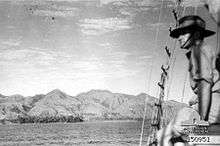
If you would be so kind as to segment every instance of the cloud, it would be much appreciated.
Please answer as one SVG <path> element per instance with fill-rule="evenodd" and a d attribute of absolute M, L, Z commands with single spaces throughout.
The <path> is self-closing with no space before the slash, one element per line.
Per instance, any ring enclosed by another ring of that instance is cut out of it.
<path fill-rule="evenodd" d="M 148 65 L 148 63 L 152 61 L 152 56 L 150 55 L 140 55 L 138 58 L 138 60 L 136 64 L 137 65 L 142 67 Z"/>
<path fill-rule="evenodd" d="M 163 23 L 159 22 L 157 23 L 148 23 L 146 24 L 147 28 L 152 29 L 156 29 L 157 28 L 167 30 L 169 27 L 167 23 Z"/>
<path fill-rule="evenodd" d="M 124 4 L 121 2 L 128 2 L 130 0 L 100 0 L 101 4 L 108 4 L 114 2 L 119 2 L 120 4 Z"/>
<path fill-rule="evenodd" d="M 51 68 L 56 64 L 63 64 L 68 63 L 76 56 L 73 54 L 74 55 L 63 52 L 46 50 L 47 49 L 35 48 L 30 48 L 28 49 L 9 49 L 1 50 L 0 53 L 0 63 L 5 66 L 6 66 L 6 69 L 8 64 L 10 64 L 16 66 L 19 64 L 21 65 L 24 64 L 28 65 L 27 64 L 31 67 L 44 67 L 49 69 Z"/>
<path fill-rule="evenodd" d="M 181 5 L 187 7 L 191 7 L 200 6 L 204 4 L 204 0 L 181 0 Z M 179 0 L 169 0 L 175 3 Z"/>
<path fill-rule="evenodd" d="M 1 51 L 0 56 L 1 60 L 9 61 L 16 60 L 20 60 L 26 58 L 26 55 L 30 54 L 29 53 L 29 51 L 27 50 L 3 50 L 5 51 Z"/>
<path fill-rule="evenodd" d="M 34 9 L 31 10 L 33 10 L 33 14 L 36 15 L 42 16 L 46 16 L 63 17 L 71 17 L 78 16 L 79 14 L 79 10 L 80 12 L 79 8 L 67 6 L 61 5 L 59 5 L 55 3 L 54 4 L 50 5 L 52 4 L 45 4 L 41 6 L 42 8 L 37 7 L 34 11 Z"/>
<path fill-rule="evenodd" d="M 107 55 L 107 56 L 114 60 L 114 59 L 119 60 L 123 60 L 124 59 L 132 53 L 121 51 L 116 51 L 114 52 L 110 52 L 112 53 Z"/>
<path fill-rule="evenodd" d="M 12 46 L 16 47 L 14 46 L 19 46 L 21 43 L 22 42 L 20 38 L 16 39 L 2 40 L 1 43 L 2 45 L 11 46 L 12 48 Z"/>
<path fill-rule="evenodd" d="M 8 49 L 0 52 L 0 62 L 1 64 L 6 70 L 10 68 L 10 69 L 15 70 L 23 70 L 25 67 L 26 69 L 24 70 L 32 69 L 34 69 L 35 71 L 36 68 L 41 69 L 44 67 L 44 68 L 48 68 L 48 66 L 50 67 L 54 63 L 56 59 L 54 55 L 47 52 L 42 51 L 38 50 L 30 49 Z"/>
<path fill-rule="evenodd" d="M 74 63 L 74 68 L 77 68 L 77 65 L 79 68 L 79 70 L 71 71 L 72 72 L 68 75 L 64 73 L 63 75 L 70 78 L 79 80 L 80 79 L 90 79 L 88 80 L 94 79 L 115 78 L 123 78 L 129 76 L 135 75 L 138 71 L 131 70 L 120 66 L 116 66 L 118 65 L 117 63 L 112 65 L 106 66 L 104 66 L 100 68 L 98 68 L 98 64 L 96 64 L 85 62 L 82 62 L 78 63 Z M 82 65 L 82 66 L 78 66 L 80 65 Z"/>
<path fill-rule="evenodd" d="M 30 48 L 28 49 L 9 49 L 0 51 L 0 64 L 3 68 L 3 72 L 4 71 L 16 72 L 20 74 L 26 75 L 25 71 L 30 72 L 38 71 L 42 70 L 44 75 L 45 73 L 50 74 L 60 74 L 56 76 L 73 76 L 74 72 L 76 74 L 74 78 L 79 77 L 86 77 L 86 73 L 88 76 L 86 78 L 99 75 L 97 74 L 102 74 L 103 78 L 105 77 L 114 76 L 125 72 L 127 71 L 122 71 L 126 64 L 125 58 L 130 54 L 122 51 L 118 52 L 110 52 L 103 56 L 99 57 L 92 55 L 86 58 L 79 58 L 73 54 L 69 54 L 64 52 L 54 51 L 47 50 L 39 48 Z M 82 74 L 82 76 L 79 75 Z"/>
<path fill-rule="evenodd" d="M 119 6 L 126 6 L 134 4 L 137 6 L 154 6 L 162 2 L 160 1 L 162 0 L 84 0 L 86 1 L 82 0 L 36 0 L 34 1 L 28 1 L 28 2 L 34 4 L 40 4 L 50 2 L 67 2 L 71 3 L 72 1 L 72 3 L 77 2 L 88 4 L 90 3 L 90 4 L 94 3 L 95 4 L 105 5 L 112 4 Z M 7 1 L 12 1 L 13 3 L 26 2 L 27 2 L 27 1 L 28 0 L 9 0 Z M 176 1 L 174 0 L 169 0 L 172 1 Z"/>
<path fill-rule="evenodd" d="M 72 61 L 68 66 L 71 66 L 71 70 L 70 68 L 68 69 L 67 67 L 68 72 L 73 73 L 70 75 L 64 75 L 66 76 L 70 76 L 75 79 L 80 78 L 86 79 L 97 78 L 113 78 L 124 77 L 132 75 L 137 72 L 132 71 L 128 69 L 126 64 L 127 64 L 126 60 L 125 60 L 128 55 L 130 55 L 130 53 L 125 52 L 121 51 L 117 51 L 107 50 L 110 52 L 105 52 L 105 54 L 101 56 L 99 56 L 91 55 L 91 56 L 87 58 L 83 58 Z M 105 46 L 109 47 L 110 43 L 106 43 L 101 45 Z"/>
<path fill-rule="evenodd" d="M 58 1 L 60 0 L 50 0 L 52 1 L 46 0 L 37 0 L 33 1 L 23 0 L 16 0 L 11 2 L 12 4 L 23 5 L 24 8 L 26 8 L 26 12 L 33 15 L 42 16 L 60 17 L 74 17 L 79 15 L 80 13 L 80 8 L 73 5 L 66 5 L 65 2 L 76 2 L 72 0 L 67 1 L 67 0 Z"/>
<path fill-rule="evenodd" d="M 204 4 L 205 3 L 201 1 L 203 0 L 185 0 L 182 2 L 182 6 L 183 5 L 186 7 L 195 7 L 200 6 Z"/>
<path fill-rule="evenodd" d="M 143 60 L 148 60 L 152 58 L 152 56 L 148 55 L 143 55 L 145 56 L 140 56 L 140 59 Z"/>
<path fill-rule="evenodd" d="M 112 48 L 111 47 L 112 45 L 111 44 L 107 42 L 108 43 L 99 43 L 98 45 L 105 48 L 106 49 Z"/>
<path fill-rule="evenodd" d="M 99 70 L 102 66 L 102 64 L 98 61 L 92 61 L 86 60 L 84 61 L 75 61 L 72 63 L 73 67 L 74 68 L 75 68 L 81 71 L 95 71 Z"/>
<path fill-rule="evenodd" d="M 107 54 L 103 56 L 99 57 L 95 57 L 93 54 L 91 57 L 84 59 L 86 58 L 79 60 L 74 60 L 74 61 L 70 63 L 73 68 L 82 71 L 91 71 L 91 72 L 95 71 L 102 72 L 104 70 L 114 70 L 120 68 L 118 67 L 122 67 L 123 68 L 126 63 L 125 58 L 129 53 L 123 52 L 117 52 L 113 53 L 113 51 L 111 54 Z"/>
<path fill-rule="evenodd" d="M 78 8 L 65 6 L 51 5 L 53 6 L 51 6 L 47 8 L 41 9 L 37 9 L 32 11 L 33 15 L 43 16 L 64 17 L 74 17 L 79 15 L 80 11 Z"/>
<path fill-rule="evenodd" d="M 79 2 L 83 0 L 34 0 L 36 1 L 29 0 L 31 1 L 27 0 L 8 0 L 6 1 L 19 2 L 28 2 L 33 3 L 37 3 L 41 4 L 39 3 L 50 2 Z M 87 0 L 84 2 L 91 2 L 98 1 L 100 0 Z"/>
<path fill-rule="evenodd" d="M 106 63 L 113 64 L 117 65 L 117 66 L 126 64 L 126 60 L 131 54 L 132 56 L 131 52 L 121 51 L 116 51 L 116 50 L 121 47 L 120 46 L 112 44 L 108 42 L 104 43 L 97 44 L 102 47 L 102 49 L 104 52 L 101 58 L 104 60 L 105 60 Z"/>
<path fill-rule="evenodd" d="M 112 3 L 113 5 L 122 6 L 130 6 L 132 5 L 137 7 L 148 6 L 154 6 L 162 2 L 160 1 L 162 0 L 100 0 L 101 3 L 107 5 L 105 4 L 109 4 Z"/>
<path fill-rule="evenodd" d="M 120 14 L 120 15 L 124 17 L 125 16 L 131 18 L 138 14 L 139 13 L 145 11 L 149 11 L 147 10 L 154 8 L 152 7 L 157 7 L 158 3 L 158 1 L 146 0 L 139 1 L 137 0 L 138 1 L 130 0 L 109 0 L 105 1 L 103 0 L 102 2 L 103 4 L 108 6 L 109 7 L 110 7 L 115 10 L 116 8 L 117 10 Z"/>
<path fill-rule="evenodd" d="M 81 31 L 83 34 L 90 35 L 101 35 L 106 33 L 119 31 L 124 30 L 131 29 L 130 23 L 129 20 L 121 18 L 118 18 L 114 17 L 115 18 L 96 19 L 85 19 L 80 21 L 79 26 L 81 27 Z"/>

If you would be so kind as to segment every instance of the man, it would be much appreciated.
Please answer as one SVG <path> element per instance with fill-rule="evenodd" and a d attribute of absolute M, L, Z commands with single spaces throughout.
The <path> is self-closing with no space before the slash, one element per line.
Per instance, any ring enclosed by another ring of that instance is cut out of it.
<path fill-rule="evenodd" d="M 187 50 L 186 56 L 189 61 L 190 84 L 195 94 L 197 94 L 199 103 L 198 110 L 199 108 L 199 114 L 201 119 L 199 124 L 208 124 L 207 121 L 211 124 L 215 124 L 219 122 L 220 108 L 220 84 L 219 73 L 216 68 L 216 60 L 217 56 L 215 52 L 215 48 L 211 48 L 204 43 L 204 38 L 208 37 L 216 33 L 205 29 L 205 21 L 198 16 L 190 15 L 192 16 L 186 16 L 180 19 L 178 28 L 171 31 L 170 36 L 179 40 L 181 48 Z"/>
<path fill-rule="evenodd" d="M 216 124 L 220 124 L 220 74 L 216 67 L 216 58 L 215 48 L 210 47 L 205 44 L 204 39 L 205 38 L 215 34 L 215 32 L 205 29 L 205 21 L 198 16 L 190 15 L 192 16 L 186 16 L 180 19 L 178 28 L 171 31 L 170 36 L 174 38 L 179 40 L 181 48 L 186 50 L 186 56 L 189 62 L 189 66 L 188 70 L 190 74 L 190 83 L 192 88 L 194 92 L 197 96 L 197 100 L 190 101 L 190 105 L 198 104 L 198 108 L 184 108 L 178 112 L 176 117 L 170 122 L 166 128 L 162 129 L 158 132 L 158 145 L 168 146 L 172 145 L 177 146 L 184 146 L 189 145 L 184 138 L 186 135 L 184 128 L 188 127 L 185 125 L 202 125 L 206 126 L 210 124 L 212 125 Z"/>

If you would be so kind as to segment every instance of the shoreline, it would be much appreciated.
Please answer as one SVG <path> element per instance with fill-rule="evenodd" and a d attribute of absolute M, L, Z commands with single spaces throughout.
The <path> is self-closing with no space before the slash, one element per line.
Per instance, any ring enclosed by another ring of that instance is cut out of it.
<path fill-rule="evenodd" d="M 14 122 L 3 124 L 4 123 L 0 123 L 0 127 L 2 125 L 6 126 L 9 125 L 19 125 L 34 124 L 80 124 L 95 123 L 118 123 L 133 122 L 142 122 L 142 120 L 91 120 L 91 121 L 75 122 L 57 122 L 41 123 L 12 123 Z"/>

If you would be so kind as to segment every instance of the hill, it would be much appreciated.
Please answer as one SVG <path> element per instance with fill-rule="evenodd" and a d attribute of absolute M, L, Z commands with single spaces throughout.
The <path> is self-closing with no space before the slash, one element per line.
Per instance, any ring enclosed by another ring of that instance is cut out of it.
<path fill-rule="evenodd" d="M 142 93 L 136 96 L 118 93 L 113 93 L 109 91 L 105 90 L 92 90 L 88 92 L 82 93 L 74 97 L 66 94 L 58 89 L 56 89 L 44 95 L 40 94 L 36 95 L 32 97 L 24 97 L 20 95 L 7 96 L 1 95 L 0 98 L 0 120 L 7 123 L 7 121 L 24 123 L 31 122 L 71 122 L 80 121 L 103 120 L 125 120 L 129 119 L 138 120 L 142 119 L 144 112 L 145 102 L 146 98 L 146 109 L 147 107 L 146 119 L 150 120 L 151 117 L 154 112 L 154 105 L 158 99 L 150 96 L 144 93 Z M 178 110 L 187 105 L 173 101 L 168 101 L 163 104 L 164 111 L 167 111 L 164 116 L 168 118 L 168 120 L 174 116 Z"/>

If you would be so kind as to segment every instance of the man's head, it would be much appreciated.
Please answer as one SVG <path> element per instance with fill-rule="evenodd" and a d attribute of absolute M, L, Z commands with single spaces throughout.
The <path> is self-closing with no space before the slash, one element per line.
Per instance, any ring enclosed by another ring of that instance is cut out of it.
<path fill-rule="evenodd" d="M 187 49 L 193 45 L 197 40 L 203 40 L 203 38 L 210 36 L 214 34 L 215 34 L 215 32 L 208 30 L 205 29 L 205 21 L 201 18 L 199 16 L 192 15 L 183 17 L 178 21 L 179 25 L 177 28 L 171 31 L 170 36 L 179 40 L 182 49 Z"/>
<path fill-rule="evenodd" d="M 193 44 L 194 40 L 193 33 L 185 33 L 187 34 L 180 35 L 178 38 L 179 44 L 180 42 L 180 47 L 183 49 L 187 49 L 191 47 Z"/>

